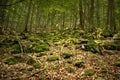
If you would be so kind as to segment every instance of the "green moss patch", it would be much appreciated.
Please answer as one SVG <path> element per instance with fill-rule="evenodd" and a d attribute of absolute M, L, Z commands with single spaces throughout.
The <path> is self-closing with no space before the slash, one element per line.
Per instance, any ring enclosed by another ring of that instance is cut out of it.
<path fill-rule="evenodd" d="M 114 64 L 115 65 L 119 67 L 120 67 L 120 59 L 119 59 L 115 61 Z"/>
<path fill-rule="evenodd" d="M 49 61 L 54 61 L 59 60 L 59 57 L 57 56 L 51 56 L 46 60 Z"/>
<path fill-rule="evenodd" d="M 2 62 L 5 62 L 3 63 L 11 65 L 14 64 L 19 63 L 24 61 L 24 58 L 17 56 L 13 56 L 15 57 L 10 57 L 2 60 Z"/>
<path fill-rule="evenodd" d="M 84 61 L 83 60 L 79 60 L 75 62 L 75 66 L 79 68 L 82 67 L 84 67 Z"/>
<path fill-rule="evenodd" d="M 61 54 L 64 59 L 65 59 L 75 56 L 75 53 L 63 53 Z"/>
<path fill-rule="evenodd" d="M 91 76 L 95 74 L 96 72 L 95 71 L 90 69 L 91 70 L 86 70 L 85 73 L 85 75 Z"/>

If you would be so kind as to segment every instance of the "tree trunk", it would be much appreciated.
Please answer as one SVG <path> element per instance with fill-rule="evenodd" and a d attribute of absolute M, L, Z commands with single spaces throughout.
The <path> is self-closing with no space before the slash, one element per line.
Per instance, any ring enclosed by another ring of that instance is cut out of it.
<path fill-rule="evenodd" d="M 30 15 L 31 8 L 32 0 L 30 0 L 29 3 L 27 15 L 25 24 L 25 28 L 24 32 L 28 32 L 28 26 Z"/>
<path fill-rule="evenodd" d="M 94 0 L 91 0 L 90 11 L 89 15 L 90 14 L 89 20 L 90 32 L 93 32 L 94 31 L 94 27 L 93 22 L 94 18 L 93 14 L 94 16 Z"/>
<path fill-rule="evenodd" d="M 107 30 L 113 33 L 114 33 L 116 28 L 115 24 L 114 13 L 114 0 L 108 0 L 108 15 L 107 19 L 108 17 L 107 22 Z"/>

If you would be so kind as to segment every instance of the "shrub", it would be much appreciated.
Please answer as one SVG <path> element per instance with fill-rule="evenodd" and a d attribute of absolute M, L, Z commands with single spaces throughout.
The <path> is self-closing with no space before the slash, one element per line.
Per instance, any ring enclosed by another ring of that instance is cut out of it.
<path fill-rule="evenodd" d="M 37 52 L 37 57 L 40 57 L 46 55 L 46 53 L 44 52 L 39 52 L 38 54 Z"/>
<path fill-rule="evenodd" d="M 119 59 L 115 61 L 114 64 L 115 65 L 119 67 L 120 67 L 120 59 Z"/>
<path fill-rule="evenodd" d="M 31 56 L 27 61 L 27 64 L 32 65 L 36 62 Z"/>
<path fill-rule="evenodd" d="M 73 73 L 74 72 L 74 68 L 70 66 L 67 68 L 68 73 Z"/>

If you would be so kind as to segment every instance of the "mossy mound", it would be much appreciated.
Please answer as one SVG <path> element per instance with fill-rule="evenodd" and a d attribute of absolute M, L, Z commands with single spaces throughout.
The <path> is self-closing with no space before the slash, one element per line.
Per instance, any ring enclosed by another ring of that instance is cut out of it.
<path fill-rule="evenodd" d="M 2 62 L 5 62 L 3 63 L 11 65 L 14 64 L 19 63 L 24 61 L 24 58 L 19 56 L 13 56 L 15 57 L 10 57 L 2 60 Z"/>
<path fill-rule="evenodd" d="M 64 59 L 65 59 L 75 56 L 75 53 L 63 53 L 61 54 Z"/>
<path fill-rule="evenodd" d="M 120 67 L 120 59 L 119 59 L 115 61 L 114 64 L 116 66 Z"/>
<path fill-rule="evenodd" d="M 59 60 L 59 57 L 57 56 L 51 56 L 46 60 L 49 61 L 54 61 Z"/>
<path fill-rule="evenodd" d="M 85 75 L 91 76 L 95 74 L 95 71 L 90 69 L 91 70 L 86 70 L 85 73 Z"/>
<path fill-rule="evenodd" d="M 83 60 L 79 60 L 75 62 L 75 66 L 79 68 L 84 67 L 84 61 Z"/>
<path fill-rule="evenodd" d="M 103 46 L 105 49 L 110 50 L 120 50 L 120 40 L 116 40 L 114 41 L 109 43 L 105 43 Z"/>
<path fill-rule="evenodd" d="M 48 51 L 50 46 L 49 45 L 48 43 L 44 43 L 36 42 L 34 43 L 33 41 L 33 43 L 25 47 L 24 46 L 24 51 L 27 53 L 34 53 L 35 52 L 36 53 L 41 52 Z"/>

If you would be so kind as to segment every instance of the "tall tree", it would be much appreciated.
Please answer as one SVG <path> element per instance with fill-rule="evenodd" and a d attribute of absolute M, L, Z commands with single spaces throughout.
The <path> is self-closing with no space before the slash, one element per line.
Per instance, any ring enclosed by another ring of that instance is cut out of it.
<path fill-rule="evenodd" d="M 107 24 L 107 30 L 111 31 L 109 32 L 114 32 L 116 29 L 115 23 L 114 12 L 114 0 L 108 0 L 108 11 Z"/>

